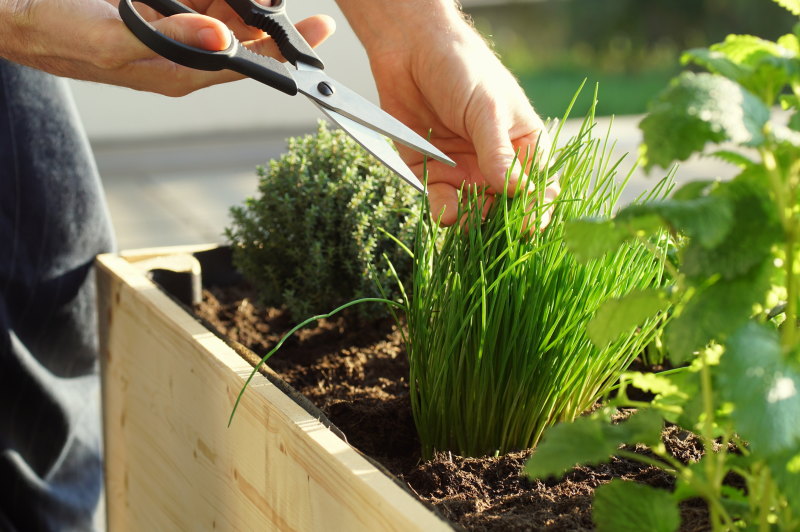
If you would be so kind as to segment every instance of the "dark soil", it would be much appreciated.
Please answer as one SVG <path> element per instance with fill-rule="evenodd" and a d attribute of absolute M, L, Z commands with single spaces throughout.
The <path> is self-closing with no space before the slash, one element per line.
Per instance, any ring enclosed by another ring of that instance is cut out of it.
<path fill-rule="evenodd" d="M 578 467 L 560 480 L 532 481 L 519 474 L 531 451 L 522 451 L 498 457 L 466 458 L 443 453 L 429 461 L 421 461 L 409 403 L 407 382 L 408 368 L 402 344 L 402 334 L 391 321 L 355 326 L 340 318 L 320 322 L 289 339 L 268 365 L 293 387 L 316 404 L 345 435 L 349 443 L 384 466 L 421 499 L 434 507 L 449 520 L 469 530 L 594 530 L 591 514 L 591 501 L 594 488 L 615 478 L 634 480 L 669 489 L 673 487 L 673 478 L 658 469 L 619 458 L 598 467 Z M 280 310 L 255 305 L 246 287 L 204 290 L 203 302 L 196 310 L 198 316 L 231 341 L 248 347 L 259 357 L 263 356 L 293 324 Z M 669 427 L 662 433 L 666 446 L 677 458 L 685 462 L 697 460 L 701 452 L 700 444 L 692 434 L 675 427 Z M 709 530 L 704 502 L 698 500 L 682 505 L 682 531 Z"/>

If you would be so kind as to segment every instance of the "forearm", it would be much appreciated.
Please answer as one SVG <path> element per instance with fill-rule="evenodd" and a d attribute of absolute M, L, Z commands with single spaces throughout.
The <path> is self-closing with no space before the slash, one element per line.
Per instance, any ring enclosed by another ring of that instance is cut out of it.
<path fill-rule="evenodd" d="M 434 45 L 436 39 L 446 39 L 450 41 L 480 39 L 454 0 L 336 0 L 339 6 L 370 55 L 378 54 L 383 50 L 395 49 L 400 46 L 416 43 Z"/>

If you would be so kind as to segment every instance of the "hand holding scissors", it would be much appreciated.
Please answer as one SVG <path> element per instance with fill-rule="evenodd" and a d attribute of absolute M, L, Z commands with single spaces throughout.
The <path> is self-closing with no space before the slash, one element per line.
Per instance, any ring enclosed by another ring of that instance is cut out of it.
<path fill-rule="evenodd" d="M 391 139 L 426 156 L 449 165 L 455 164 L 451 159 L 412 130 L 361 96 L 325 74 L 323 63 L 297 31 L 285 13 L 285 0 L 272 7 L 262 6 L 250 0 L 226 0 L 247 25 L 261 29 L 273 38 L 282 54 L 294 68 L 290 68 L 275 59 L 259 55 L 242 46 L 231 32 L 229 47 L 220 51 L 210 51 L 190 46 L 170 38 L 159 32 L 138 13 L 130 0 L 120 0 L 119 11 L 122 19 L 135 36 L 155 52 L 176 63 L 201 70 L 232 70 L 263 83 L 290 95 L 302 94 L 308 98 L 332 120 L 394 172 L 418 190 L 424 190 L 419 181 L 384 137 Z M 166 16 L 194 11 L 174 0 L 141 0 L 145 4 Z"/>

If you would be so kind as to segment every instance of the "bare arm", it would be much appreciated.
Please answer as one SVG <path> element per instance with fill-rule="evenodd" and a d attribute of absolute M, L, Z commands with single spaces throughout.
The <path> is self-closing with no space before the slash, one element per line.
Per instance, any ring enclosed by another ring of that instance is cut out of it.
<path fill-rule="evenodd" d="M 154 54 L 129 32 L 118 16 L 116 0 L 0 0 L 0 56 L 15 62 L 63 76 L 123 86 L 178 96 L 206 86 L 238 79 L 238 75 L 228 72 L 206 72 L 180 67 Z M 184 14 L 163 18 L 145 7 L 139 8 L 161 32 L 177 40 L 210 50 L 226 48 L 228 35 L 224 22 L 229 24 L 239 39 L 246 43 L 248 47 L 262 54 L 281 57 L 274 43 L 261 32 L 244 25 L 222 0 L 196 0 L 184 2 L 197 11 L 210 16 Z M 317 16 L 301 21 L 297 26 L 312 46 L 318 45 L 334 31 L 331 18 Z"/>
<path fill-rule="evenodd" d="M 436 215 L 444 209 L 443 224 L 455 223 L 459 187 L 464 183 L 486 186 L 495 193 L 503 190 L 506 174 L 518 149 L 522 154 L 533 149 L 543 136 L 543 124 L 516 80 L 465 18 L 453 0 L 337 0 L 367 51 L 383 107 L 422 135 L 432 130 L 432 142 L 457 162 L 456 169 L 434 162 L 428 165 L 429 195 L 432 212 Z M 402 155 L 419 176 L 422 172 L 422 158 L 418 153 L 401 150 Z M 551 200 L 559 191 L 555 183 L 546 194 Z M 512 175 L 512 191 L 516 187 L 519 165 Z"/>

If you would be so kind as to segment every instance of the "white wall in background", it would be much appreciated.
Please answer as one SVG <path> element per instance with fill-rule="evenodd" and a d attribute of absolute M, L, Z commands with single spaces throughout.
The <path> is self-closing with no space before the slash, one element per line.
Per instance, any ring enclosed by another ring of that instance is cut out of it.
<path fill-rule="evenodd" d="M 75 99 L 91 140 L 116 140 L 151 137 L 170 137 L 258 129 L 290 130 L 294 131 L 313 128 L 321 113 L 302 95 L 291 97 L 251 80 L 244 80 L 201 90 L 179 99 L 104 85 L 72 80 L 71 84 Z M 295 1 L 288 3 L 289 14 L 295 22 L 313 14 L 322 13 L 332 16 L 337 23 L 337 30 L 329 40 L 318 48 L 318 54 L 325 63 L 327 73 L 373 102 L 378 103 L 377 94 L 364 50 L 333 0 Z"/>

